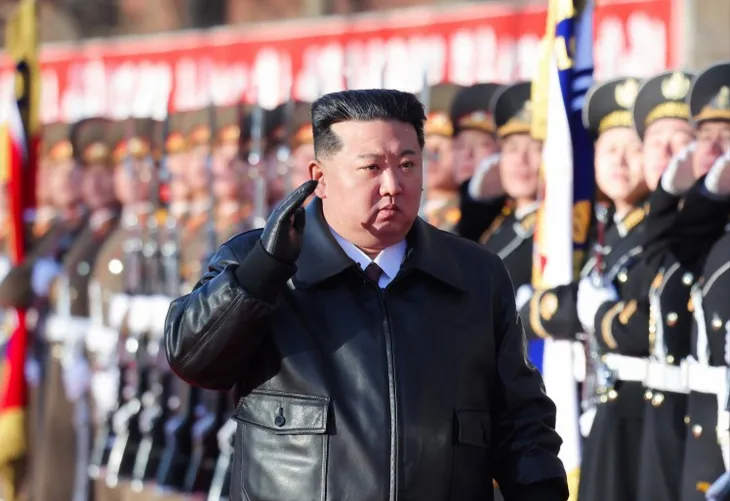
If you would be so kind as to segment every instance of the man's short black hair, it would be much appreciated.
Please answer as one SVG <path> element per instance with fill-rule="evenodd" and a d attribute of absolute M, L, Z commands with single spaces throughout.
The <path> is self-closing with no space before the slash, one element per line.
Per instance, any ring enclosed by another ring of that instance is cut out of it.
<path fill-rule="evenodd" d="M 340 122 L 353 121 L 395 120 L 410 124 L 415 128 L 419 144 L 423 149 L 424 143 L 424 124 L 426 120 L 425 111 L 423 106 L 415 95 L 397 90 L 383 89 L 371 89 L 367 90 L 349 90 L 327 94 L 316 100 L 312 106 L 312 121 L 314 148 L 316 159 L 337 152 L 342 146 L 340 139 L 331 129 L 332 125 Z"/>

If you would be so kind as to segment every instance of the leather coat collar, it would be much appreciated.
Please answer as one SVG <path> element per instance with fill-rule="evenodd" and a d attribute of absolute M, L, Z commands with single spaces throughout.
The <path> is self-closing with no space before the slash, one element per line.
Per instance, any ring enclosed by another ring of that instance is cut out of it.
<path fill-rule="evenodd" d="M 323 215 L 321 199 L 315 197 L 306 209 L 306 221 L 301 252 L 297 262 L 297 272 L 292 280 L 297 288 L 310 288 L 351 268 L 358 270 L 356 263 L 348 257 L 334 238 Z M 456 238 L 433 227 L 418 217 L 406 237 L 408 246 L 402 267 L 394 282 L 398 282 L 412 272 L 421 272 L 456 289 L 466 292 L 467 288 L 460 262 L 455 257 L 448 244 L 449 238 Z"/>

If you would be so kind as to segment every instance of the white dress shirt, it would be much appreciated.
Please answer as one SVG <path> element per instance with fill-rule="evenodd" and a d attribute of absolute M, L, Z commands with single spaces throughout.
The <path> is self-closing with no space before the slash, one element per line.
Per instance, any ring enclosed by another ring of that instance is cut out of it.
<path fill-rule="evenodd" d="M 366 269 L 368 265 L 374 262 L 380 267 L 383 272 L 379 279 L 378 284 L 381 289 L 385 288 L 396 276 L 402 264 L 407 246 L 405 240 L 384 249 L 373 260 L 355 245 L 345 239 L 330 228 L 332 234 L 343 250 L 347 255 L 360 266 L 362 270 Z"/>

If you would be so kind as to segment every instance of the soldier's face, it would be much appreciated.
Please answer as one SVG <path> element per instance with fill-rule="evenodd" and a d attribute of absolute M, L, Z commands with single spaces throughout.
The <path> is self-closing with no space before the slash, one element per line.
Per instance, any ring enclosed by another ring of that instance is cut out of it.
<path fill-rule="evenodd" d="M 184 171 L 186 163 L 186 153 L 182 152 L 168 155 L 167 160 L 167 167 L 170 175 L 169 184 L 170 202 L 174 202 L 178 203 L 186 201 L 190 194 L 190 190 L 184 175 Z"/>
<path fill-rule="evenodd" d="M 519 134 L 511 134 L 502 140 L 501 155 L 499 166 L 500 176 L 504 190 L 508 195 L 517 200 L 535 198 L 537 191 L 540 165 L 542 156 L 542 143 L 534 139 L 528 134 Z"/>
<path fill-rule="evenodd" d="M 314 161 L 314 150 L 312 144 L 302 144 L 293 149 L 291 153 L 291 165 L 292 169 L 290 174 L 293 188 L 299 186 L 310 179 L 308 167 L 310 163 Z"/>
<path fill-rule="evenodd" d="M 42 160 L 39 164 L 39 168 L 37 173 L 36 188 L 36 194 L 37 204 L 40 206 L 47 205 L 51 203 L 50 191 L 49 187 L 50 187 L 50 160 Z"/>
<path fill-rule="evenodd" d="M 217 200 L 237 200 L 241 199 L 242 187 L 243 163 L 237 158 L 237 146 L 228 148 L 222 147 L 215 151 L 213 159 L 213 190 Z"/>
<path fill-rule="evenodd" d="M 412 125 L 394 120 L 376 120 L 364 122 L 350 121 L 335 124 L 330 128 L 338 137 L 342 146 L 338 151 L 330 153 L 309 167 L 311 178 L 320 181 L 315 192 L 322 199 L 324 214 L 328 222 L 339 234 L 362 249 L 376 251 L 401 241 L 410 229 L 419 209 L 422 187 L 422 154 L 415 129 Z"/>
<path fill-rule="evenodd" d="M 664 118 L 658 120 L 647 127 L 644 134 L 643 153 L 643 161 L 646 183 L 651 191 L 655 190 L 663 173 L 672 157 L 694 134 L 689 123 L 685 120 L 673 118 Z"/>
<path fill-rule="evenodd" d="M 693 169 L 695 176 L 699 178 L 708 172 L 716 160 L 726 152 L 730 150 L 730 122 L 724 121 L 707 121 L 702 123 L 697 127 L 696 142 L 696 146 L 693 159 Z"/>
<path fill-rule="evenodd" d="M 430 135 L 425 138 L 425 155 L 427 159 L 427 163 L 428 173 L 426 181 L 429 189 L 435 189 L 452 190 L 456 188 L 456 178 L 454 174 L 453 163 L 453 140 L 449 137 L 438 135 Z"/>
<path fill-rule="evenodd" d="M 463 130 L 455 138 L 453 147 L 455 176 L 458 183 L 461 184 L 472 176 L 477 165 L 485 158 L 495 153 L 499 150 L 498 144 L 493 135 L 479 130 Z"/>
<path fill-rule="evenodd" d="M 80 202 L 81 198 L 82 172 L 73 160 L 69 160 L 62 162 L 56 163 L 52 168 L 49 178 L 49 184 L 50 196 L 55 207 L 70 207 Z"/>
<path fill-rule="evenodd" d="M 133 159 L 130 163 L 123 161 L 117 164 L 114 171 L 114 184 L 116 197 L 122 204 L 126 205 L 133 204 L 149 200 L 150 188 L 150 184 L 152 177 L 152 167 L 146 159 Z"/>
<path fill-rule="evenodd" d="M 108 206 L 115 201 L 114 179 L 109 167 L 102 164 L 94 164 L 86 167 L 83 176 L 82 192 L 84 201 L 86 205 L 90 210 L 94 210 Z"/>
<path fill-rule="evenodd" d="M 206 192 L 209 188 L 209 176 L 206 163 L 207 162 L 209 147 L 206 145 L 196 145 L 189 152 L 187 165 L 185 171 L 185 177 L 191 192 L 195 193 Z"/>
<path fill-rule="evenodd" d="M 595 155 L 595 168 L 596 182 L 600 190 L 613 201 L 633 203 L 645 195 L 647 190 L 642 163 L 642 146 L 639 137 L 632 128 L 621 127 L 608 130 L 601 134 L 596 142 Z"/>

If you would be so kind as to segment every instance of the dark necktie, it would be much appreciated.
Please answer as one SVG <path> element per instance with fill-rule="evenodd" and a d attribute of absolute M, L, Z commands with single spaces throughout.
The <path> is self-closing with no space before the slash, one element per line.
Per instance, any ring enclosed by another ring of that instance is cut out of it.
<path fill-rule="evenodd" d="M 365 269 L 365 273 L 368 278 L 378 284 L 379 279 L 384 271 L 375 262 L 371 262 Z"/>

